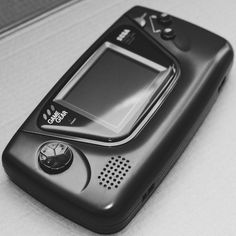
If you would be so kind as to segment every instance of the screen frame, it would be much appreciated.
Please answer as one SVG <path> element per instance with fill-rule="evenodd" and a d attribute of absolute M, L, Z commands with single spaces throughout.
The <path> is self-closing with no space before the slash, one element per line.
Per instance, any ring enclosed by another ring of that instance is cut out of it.
<path fill-rule="evenodd" d="M 83 76 L 94 64 L 105 51 L 105 50 L 110 49 L 115 51 L 135 61 L 137 61 L 151 68 L 160 72 L 167 70 L 168 68 L 165 67 L 159 64 L 141 56 L 126 49 L 116 45 L 110 42 L 107 41 L 99 47 L 94 53 L 74 75 L 62 89 L 53 100 L 58 103 L 64 106 L 70 105 L 70 103 L 67 103 L 64 99 L 63 101 L 64 98 L 67 94 L 73 87 Z"/>
<path fill-rule="evenodd" d="M 140 63 L 140 66 L 145 66 L 156 71 L 156 78 L 158 78 L 169 69 L 161 65 L 139 55 L 107 41 L 103 44 L 98 49 L 80 69 L 74 75 L 62 89 L 53 100 L 55 102 L 81 115 L 86 117 L 94 122 L 98 123 L 103 126 L 118 134 L 127 126 L 130 122 L 124 123 L 116 127 L 105 122 L 101 119 L 99 119 L 91 114 L 76 106 L 72 103 L 68 102 L 65 98 L 68 94 L 79 81 L 85 75 L 87 71 L 94 66 L 97 61 L 104 53 L 108 49 L 120 54 L 120 55 L 125 57 L 135 63 Z M 130 114 L 137 112 L 139 109 L 136 103 L 132 109 L 133 110 Z M 148 102 L 144 102 L 146 103 L 142 105 L 144 105 Z M 132 116 L 130 119 L 132 120 Z"/>
<path fill-rule="evenodd" d="M 58 104 L 64 109 L 68 108 L 55 101 L 62 96 L 66 95 L 71 86 L 78 81 L 83 75 L 93 64 L 106 49 L 109 48 L 116 50 L 119 52 L 125 52 L 122 54 L 128 55 L 133 59 L 152 67 L 156 70 L 162 70 L 167 69 L 158 74 L 162 74 L 161 79 L 163 83 L 160 87 L 160 89 L 156 95 L 153 99 L 152 103 L 144 110 L 141 116 L 137 121 L 133 127 L 125 127 L 119 135 L 118 137 L 115 133 L 103 126 L 98 123 L 93 122 L 96 124 L 95 129 L 88 129 L 80 125 L 79 126 L 61 125 L 56 125 L 48 124 L 43 121 L 40 125 L 41 128 L 50 132 L 55 132 L 79 138 L 80 141 L 87 143 L 95 144 L 105 146 L 115 146 L 123 144 L 129 141 L 135 137 L 144 127 L 159 108 L 165 100 L 168 95 L 172 90 L 175 86 L 178 79 L 179 72 L 178 68 L 173 60 L 165 67 L 157 63 L 157 60 L 150 60 L 136 53 L 136 51 L 132 52 L 122 47 L 120 47 L 108 41 L 106 41 L 98 47 L 84 62 L 80 67 L 73 75 L 53 97 L 50 103 Z M 84 116 L 79 113 L 77 118 Z M 74 80 L 76 76 L 78 80 Z"/>

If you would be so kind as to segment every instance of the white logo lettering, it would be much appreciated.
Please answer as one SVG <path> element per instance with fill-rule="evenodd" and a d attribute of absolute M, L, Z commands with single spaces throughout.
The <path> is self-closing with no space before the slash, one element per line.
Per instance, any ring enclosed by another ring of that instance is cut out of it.
<path fill-rule="evenodd" d="M 130 30 L 128 29 L 124 29 L 118 36 L 116 39 L 119 41 L 123 41 L 123 40 L 130 32 Z"/>
<path fill-rule="evenodd" d="M 55 120 L 56 123 L 60 123 L 68 113 L 67 111 L 62 111 L 61 113 L 57 111 L 53 112 L 55 113 L 46 121 L 50 124 L 53 124 Z"/>

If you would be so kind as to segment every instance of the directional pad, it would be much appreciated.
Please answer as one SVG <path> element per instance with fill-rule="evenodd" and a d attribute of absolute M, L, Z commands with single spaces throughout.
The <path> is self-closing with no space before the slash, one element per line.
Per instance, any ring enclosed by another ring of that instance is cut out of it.
<path fill-rule="evenodd" d="M 71 164 L 73 159 L 73 155 L 72 151 L 69 146 L 61 142 L 48 142 L 41 147 L 39 154 L 39 163 L 41 168 L 46 172 L 50 174 L 55 174 L 60 173 L 64 171 L 69 168 Z"/>
<path fill-rule="evenodd" d="M 43 155 L 48 157 L 56 155 L 55 154 L 55 153 L 53 149 L 47 145 L 45 146 L 41 149 L 41 152 Z"/>
<path fill-rule="evenodd" d="M 60 143 L 60 145 L 59 143 L 55 149 L 55 151 L 56 155 L 60 155 L 64 154 L 67 150 L 67 146 L 64 144 Z"/>
<path fill-rule="evenodd" d="M 58 143 L 54 142 L 52 143 L 50 143 L 46 146 L 49 147 L 54 150 L 58 145 Z"/>

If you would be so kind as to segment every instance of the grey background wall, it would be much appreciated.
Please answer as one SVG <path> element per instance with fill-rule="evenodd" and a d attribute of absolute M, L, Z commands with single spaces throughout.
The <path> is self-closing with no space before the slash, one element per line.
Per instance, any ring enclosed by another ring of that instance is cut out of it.
<path fill-rule="evenodd" d="M 230 0 L 221 1 L 217 0 L 188 0 L 174 1 L 148 0 L 144 1 L 130 0 L 84 0 L 14 33 L 0 40 L 0 133 L 0 150 L 1 152 L 17 129 L 47 92 L 81 54 L 123 13 L 131 7 L 138 4 L 173 14 L 213 31 L 227 38 L 236 49 L 236 1 Z M 220 236 L 224 235 L 231 236 L 236 235 L 236 142 L 236 65 L 233 65 L 232 71 L 220 97 L 202 126 L 178 162 L 161 185 L 127 228 L 122 231 L 118 235 L 199 236 Z M 12 184 L 0 165 L 0 235 L 94 235 L 93 233 L 53 212 Z"/>

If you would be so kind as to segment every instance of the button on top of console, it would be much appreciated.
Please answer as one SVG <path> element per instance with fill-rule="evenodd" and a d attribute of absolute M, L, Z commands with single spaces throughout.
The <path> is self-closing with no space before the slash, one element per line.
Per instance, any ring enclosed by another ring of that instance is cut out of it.
<path fill-rule="evenodd" d="M 171 28 L 167 28 L 163 29 L 161 33 L 161 37 L 166 40 L 169 40 L 175 38 L 175 33 L 173 29 Z"/>
<path fill-rule="evenodd" d="M 170 25 L 172 23 L 172 19 L 171 16 L 165 13 L 161 13 L 160 17 L 158 19 L 158 23 L 159 23 L 166 26 L 166 25 Z"/>
<path fill-rule="evenodd" d="M 46 172 L 50 174 L 55 174 L 60 173 L 64 171 L 69 168 L 73 160 L 73 154 L 69 146 L 61 142 L 50 142 L 43 145 L 40 150 L 38 159 L 40 167 Z"/>
<path fill-rule="evenodd" d="M 147 15 L 146 11 L 144 14 L 143 12 L 143 14 L 139 16 L 134 18 L 135 21 L 142 27 L 144 27 L 146 25 L 146 21 L 145 18 Z"/>

